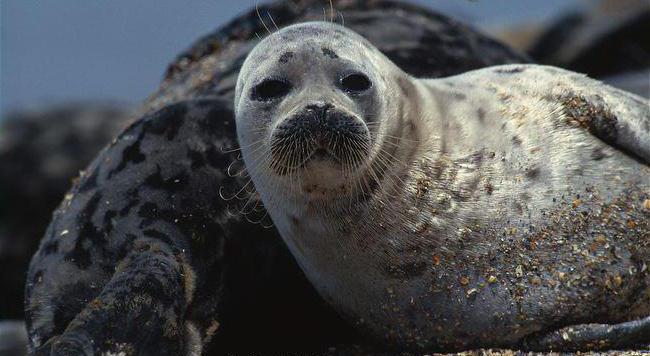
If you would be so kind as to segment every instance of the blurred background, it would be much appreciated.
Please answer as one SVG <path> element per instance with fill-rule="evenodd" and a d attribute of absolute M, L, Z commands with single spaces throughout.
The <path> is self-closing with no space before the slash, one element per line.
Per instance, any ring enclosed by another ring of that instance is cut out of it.
<path fill-rule="evenodd" d="M 163 0 L 138 0 L 85 1 L 73 0 L 41 1 L 30 0 L 1 0 L 1 19 L 0 114 L 31 106 L 83 100 L 109 100 L 134 104 L 139 102 L 157 87 L 166 66 L 175 56 L 199 37 L 213 30 L 255 5 L 255 0 L 200 0 L 191 2 Z M 560 14 L 591 5 L 597 0 L 419 0 L 413 2 L 433 8 L 482 29 L 494 32 L 514 26 L 524 25 L 529 28 L 557 18 Z"/>

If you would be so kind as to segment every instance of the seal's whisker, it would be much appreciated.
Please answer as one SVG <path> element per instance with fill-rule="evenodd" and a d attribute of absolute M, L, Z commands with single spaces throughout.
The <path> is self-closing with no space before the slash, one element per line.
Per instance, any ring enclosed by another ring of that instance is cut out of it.
<path fill-rule="evenodd" d="M 375 173 L 377 173 L 374 168 L 372 164 L 371 165 L 369 168 L 369 170 L 375 181 L 379 189 L 381 189 L 382 185 L 382 181 L 378 175 Z M 368 189 L 370 189 L 370 183 L 367 179 L 363 182 L 367 185 Z M 382 177 L 384 175 L 383 171 L 382 173 Z M 366 143 L 364 146 L 368 146 Z M 370 147 L 366 148 L 364 149 L 370 149 L 368 148 Z"/>
<path fill-rule="evenodd" d="M 414 143 L 418 143 L 421 141 L 417 140 L 414 140 L 398 136 L 388 135 L 386 134 L 382 134 L 381 137 L 386 138 L 394 139 L 400 141 L 404 141 Z"/>
<path fill-rule="evenodd" d="M 346 155 L 347 159 L 347 166 L 351 176 L 353 169 L 353 150 L 350 149 L 350 141 L 348 138 L 345 143 L 344 151 Z M 349 199 L 349 209 L 351 212 L 353 203 L 352 198 L 356 197 L 358 203 L 358 196 L 357 192 L 363 192 L 363 188 L 360 183 L 359 179 L 353 179 L 354 183 L 354 191 L 350 194 Z"/>
<path fill-rule="evenodd" d="M 337 13 L 341 20 L 341 26 L 345 27 L 345 19 L 342 13 L 343 12 L 337 11 Z"/>
<path fill-rule="evenodd" d="M 350 153 L 348 147 L 347 142 L 343 142 L 343 149 L 345 153 L 344 158 L 345 156 L 344 167 L 343 165 L 344 174 L 350 174 L 351 176 L 352 169 Z M 353 184 L 351 188 L 352 191 L 348 195 L 348 210 L 351 211 L 353 202 L 352 199 L 352 195 L 356 194 L 357 189 L 360 189 L 357 180 L 353 180 Z"/>
<path fill-rule="evenodd" d="M 299 187 L 296 185 L 296 181 L 299 175 L 290 174 L 290 188 L 291 192 L 290 194 L 293 198 L 294 202 L 294 206 L 298 206 L 298 191 Z M 298 158 L 296 152 L 299 147 L 299 143 L 297 139 L 290 143 L 294 149 L 290 152 L 292 153 L 291 160 L 292 166 L 295 166 L 298 161 Z"/>
<path fill-rule="evenodd" d="M 244 163 L 241 169 L 236 173 L 235 174 L 231 173 L 233 166 L 241 160 L 241 158 L 237 158 L 237 159 L 232 162 L 231 162 L 226 171 L 229 177 L 233 177 L 242 176 L 242 174 L 246 173 L 246 164 Z M 248 166 L 252 166 L 256 163 L 255 162 L 259 160 L 259 158 L 263 156 L 262 154 L 257 154 L 260 150 L 259 146 L 258 148 L 251 152 L 251 164 Z M 261 148 L 263 149 L 264 148 L 261 144 Z"/>
<path fill-rule="evenodd" d="M 247 208 L 253 199 L 257 195 L 255 194 L 251 194 L 245 204 L 244 204 L 240 210 L 240 213 L 246 216 L 253 212 L 256 208 L 259 203 L 259 199 L 255 199 L 255 205 L 251 208 Z"/>
<path fill-rule="evenodd" d="M 220 149 L 222 153 L 224 153 L 229 154 L 227 153 L 232 153 L 240 151 L 245 148 L 260 144 L 260 143 L 265 141 L 265 139 L 261 139 L 256 141 L 255 141 L 247 145 L 238 147 L 238 148 L 227 149 L 223 146 L 222 145 Z"/>
<path fill-rule="evenodd" d="M 224 192 L 224 188 L 222 185 L 219 189 L 219 195 L 224 201 L 229 201 L 235 198 L 240 199 L 240 194 L 245 191 L 250 194 L 255 192 L 254 184 L 252 186 L 252 176 L 236 193 L 228 197 Z M 250 177 L 247 170 L 246 165 L 239 172 L 232 175 L 230 171 L 234 163 L 238 162 L 234 160 L 229 166 L 227 170 L 227 174 L 231 177 L 243 176 L 242 172 L 243 173 Z M 254 162 L 259 161 L 267 155 L 263 154 L 260 154 L 253 157 Z M 257 164 L 253 163 L 250 167 L 256 168 Z M 252 191 L 248 191 L 247 188 L 252 188 Z"/>
<path fill-rule="evenodd" d="M 274 159 L 273 164 L 273 169 L 277 170 L 280 169 L 280 173 L 285 176 L 288 172 L 289 166 L 287 163 L 287 159 L 291 153 L 291 146 L 286 144 L 287 138 L 285 138 L 282 143 L 280 150 L 276 152 L 278 157 Z"/>
<path fill-rule="evenodd" d="M 279 28 L 278 26 L 274 20 L 271 14 L 267 10 L 267 15 L 271 21 L 274 26 L 277 32 L 278 30 L 279 32 Z"/>
<path fill-rule="evenodd" d="M 368 152 L 369 146 L 367 142 L 353 140 L 349 140 L 349 142 L 354 149 L 350 150 L 356 162 L 361 162 L 365 159 L 362 156 L 362 152 Z M 354 181 L 358 182 L 360 194 L 355 194 L 358 203 L 361 196 L 366 194 L 370 192 L 369 182 L 362 176 Z M 378 179 L 377 177 L 377 182 L 380 183 Z"/>
<path fill-rule="evenodd" d="M 333 1 L 331 0 L 329 0 L 330 12 L 330 22 L 333 23 L 334 21 L 334 12 Z"/>
<path fill-rule="evenodd" d="M 263 26 L 269 34 L 273 34 L 272 33 L 264 21 L 260 13 L 259 6 L 260 5 L 256 3 L 255 8 L 256 6 L 256 13 L 258 18 L 262 24 Z"/>
<path fill-rule="evenodd" d="M 224 192 L 225 187 L 224 186 L 220 186 L 219 188 L 219 192 L 218 193 L 221 199 L 225 201 L 229 201 L 235 198 L 238 194 L 244 190 L 245 190 L 246 186 L 250 184 L 252 181 L 252 179 L 249 179 L 247 183 L 237 192 L 233 195 L 229 197 L 226 196 Z"/>
<path fill-rule="evenodd" d="M 399 161 L 391 156 L 386 156 L 387 152 L 383 150 L 379 150 L 377 153 L 377 163 L 380 164 L 376 167 L 382 169 L 382 175 L 391 181 L 391 184 L 394 186 L 399 185 L 406 186 L 406 184 L 396 172 L 392 169 L 395 164 L 399 164 Z M 397 182 L 394 180 L 397 179 Z"/>
<path fill-rule="evenodd" d="M 236 159 L 231 162 L 227 168 L 226 172 L 229 177 L 233 177 L 237 175 L 231 173 L 232 168 L 237 162 L 238 164 L 239 159 Z"/>

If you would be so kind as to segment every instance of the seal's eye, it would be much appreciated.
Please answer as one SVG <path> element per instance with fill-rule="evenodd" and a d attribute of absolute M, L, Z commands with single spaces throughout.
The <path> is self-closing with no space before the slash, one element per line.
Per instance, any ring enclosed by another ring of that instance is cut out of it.
<path fill-rule="evenodd" d="M 359 73 L 353 73 L 355 74 L 350 74 L 342 78 L 340 82 L 342 88 L 347 92 L 353 94 L 358 94 L 363 92 L 369 89 L 372 85 L 371 81 L 366 75 Z"/>
<path fill-rule="evenodd" d="M 291 85 L 287 82 L 282 80 L 274 79 L 267 79 L 262 82 L 254 87 L 251 94 L 251 99 L 259 101 L 268 101 L 282 97 L 286 95 L 291 89 Z"/>

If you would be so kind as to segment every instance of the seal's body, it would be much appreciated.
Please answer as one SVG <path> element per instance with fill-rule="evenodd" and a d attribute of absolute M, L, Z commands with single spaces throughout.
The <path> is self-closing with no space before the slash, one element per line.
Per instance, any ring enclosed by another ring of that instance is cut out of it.
<path fill-rule="evenodd" d="M 650 109 L 644 100 L 572 72 L 544 66 L 510 65 L 479 70 L 446 79 L 420 80 L 405 74 L 364 39 L 341 26 L 318 22 L 291 26 L 265 39 L 249 55 L 239 75 L 235 101 L 238 136 L 248 171 L 277 228 L 309 279 L 326 299 L 372 334 L 406 347 L 449 349 L 522 345 L 536 350 L 560 345 L 568 349 L 603 348 L 648 342 L 650 294 L 647 264 L 650 257 Z"/>

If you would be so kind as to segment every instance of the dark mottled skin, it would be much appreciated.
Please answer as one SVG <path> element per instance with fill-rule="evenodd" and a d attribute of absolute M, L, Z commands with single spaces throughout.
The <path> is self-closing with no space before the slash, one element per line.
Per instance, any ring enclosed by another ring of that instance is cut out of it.
<path fill-rule="evenodd" d="M 555 65 L 578 72 L 588 74 L 592 77 L 602 77 L 637 70 L 647 70 L 650 62 L 650 8 L 645 1 L 631 1 L 623 2 L 615 0 L 597 2 L 565 14 L 554 20 L 548 27 L 530 46 L 527 50 L 531 57 L 540 63 Z"/>
<path fill-rule="evenodd" d="M 174 102 L 204 96 L 223 96 L 227 101 L 196 101 L 169 106 L 160 113 L 140 119 L 94 161 L 57 212 L 32 263 L 27 286 L 27 321 L 33 347 L 47 343 L 65 348 L 69 340 L 103 351 L 174 353 L 185 347 L 183 321 L 191 319 L 207 341 L 206 332 L 216 332 L 206 352 L 220 353 L 230 349 L 311 350 L 362 339 L 330 310 L 312 290 L 274 230 L 250 223 L 240 214 L 226 215 L 226 204 L 217 194 L 233 156 L 224 154 L 219 149 L 236 147 L 234 120 L 230 113 L 234 84 L 242 61 L 263 30 L 253 10 L 216 33 L 201 40 L 173 64 L 160 90 L 140 110 L 148 113 Z M 346 25 L 365 35 L 399 65 L 415 75 L 431 77 L 455 74 L 466 70 L 495 64 L 526 61 L 522 57 L 460 24 L 419 7 L 383 1 L 334 3 L 345 16 Z M 279 26 L 322 17 L 322 3 L 311 1 L 290 1 L 259 7 L 264 12 L 268 9 Z M 197 282 L 190 302 L 187 298 L 186 283 L 191 273 Z M 213 116 L 192 115 L 196 110 L 213 110 Z M 88 346 L 88 335 L 92 335 L 92 346 Z M 391 28 L 390 33 L 376 29 Z M 68 330 L 63 338 L 55 337 Z"/>
<path fill-rule="evenodd" d="M 25 275 L 31 256 L 37 248 L 51 218 L 52 212 L 64 196 L 72 182 L 105 144 L 124 128 L 128 119 L 127 109 L 119 105 L 106 103 L 86 103 L 47 107 L 42 110 L 33 110 L 10 113 L 0 120 L 0 266 L 10 273 L 0 273 L 0 285 L 4 289 L 0 299 L 0 319 L 22 319 L 23 311 Z"/>

